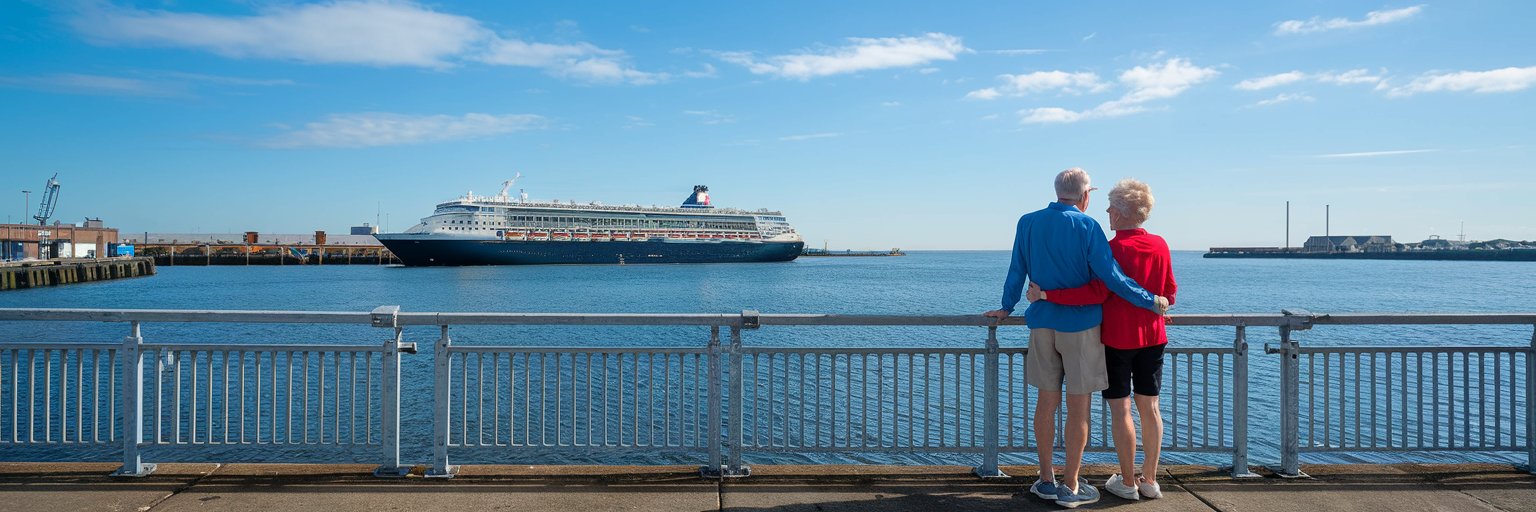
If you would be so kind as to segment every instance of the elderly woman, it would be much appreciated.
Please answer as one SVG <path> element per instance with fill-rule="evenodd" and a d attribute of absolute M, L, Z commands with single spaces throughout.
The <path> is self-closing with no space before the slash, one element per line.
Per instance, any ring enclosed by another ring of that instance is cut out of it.
<path fill-rule="evenodd" d="M 1161 498 L 1160 488 L 1156 480 L 1163 427 L 1158 400 L 1164 349 L 1167 342 L 1163 317 L 1149 310 L 1132 305 L 1117 295 L 1109 293 L 1102 282 L 1095 280 L 1087 285 L 1073 289 L 1041 290 L 1032 284 L 1027 296 L 1030 301 L 1041 300 L 1064 305 L 1103 304 L 1102 335 L 1109 386 L 1103 393 L 1111 409 L 1113 437 L 1122 472 L 1111 477 L 1105 485 L 1106 490 L 1125 499 L 1136 500 L 1139 496 Z M 1110 191 L 1108 212 L 1111 228 L 1117 233 L 1109 243 L 1114 257 L 1126 275 L 1142 285 L 1148 292 L 1167 298 L 1170 304 L 1174 302 L 1176 290 L 1168 246 L 1164 239 L 1141 228 L 1155 203 L 1148 184 L 1132 179 L 1123 179 Z M 1140 414 L 1145 455 L 1140 479 L 1135 478 L 1136 433 L 1132 422 L 1130 396 L 1134 388 L 1135 405 Z"/>

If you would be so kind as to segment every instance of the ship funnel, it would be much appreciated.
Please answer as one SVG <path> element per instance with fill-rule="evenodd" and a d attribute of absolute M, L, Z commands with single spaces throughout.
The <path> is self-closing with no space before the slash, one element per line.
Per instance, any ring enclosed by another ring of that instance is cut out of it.
<path fill-rule="evenodd" d="M 693 193 L 686 199 L 682 205 L 685 208 L 712 208 L 708 194 L 708 187 L 704 185 L 696 185 L 693 189 Z"/>

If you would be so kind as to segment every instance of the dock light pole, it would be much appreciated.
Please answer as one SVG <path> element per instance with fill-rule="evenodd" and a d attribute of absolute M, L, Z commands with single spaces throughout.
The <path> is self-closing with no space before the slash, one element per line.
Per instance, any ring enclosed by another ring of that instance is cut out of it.
<path fill-rule="evenodd" d="M 1290 246 L 1290 202 L 1286 200 L 1285 217 L 1285 247 L 1288 253 Z"/>
<path fill-rule="evenodd" d="M 30 190 L 23 190 L 24 198 L 24 207 L 23 214 L 20 218 L 20 223 L 25 224 L 25 220 L 27 217 L 27 213 L 30 207 Z"/>

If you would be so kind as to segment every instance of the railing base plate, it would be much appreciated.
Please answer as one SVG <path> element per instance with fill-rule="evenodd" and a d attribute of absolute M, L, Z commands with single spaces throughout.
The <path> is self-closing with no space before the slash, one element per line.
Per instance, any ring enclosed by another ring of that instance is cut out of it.
<path fill-rule="evenodd" d="M 1247 467 L 1239 471 L 1230 466 L 1222 467 L 1222 469 L 1230 474 L 1233 479 L 1251 479 L 1262 478 L 1262 475 L 1252 472 Z"/>
<path fill-rule="evenodd" d="M 156 469 L 158 465 L 151 463 L 141 463 L 138 472 L 133 471 L 127 466 L 123 466 L 109 475 L 120 478 L 135 478 L 147 476 L 153 473 Z"/>
<path fill-rule="evenodd" d="M 751 470 L 750 466 L 743 466 L 733 469 L 728 466 L 723 466 L 713 469 L 708 465 L 700 467 L 700 476 L 707 478 L 713 478 L 717 479 L 724 478 L 743 478 L 751 475 Z"/>
<path fill-rule="evenodd" d="M 384 466 L 380 466 L 373 471 L 373 476 L 380 478 L 404 478 L 412 471 L 412 467 Z"/>
<path fill-rule="evenodd" d="M 455 477 L 459 471 L 459 466 L 455 465 L 450 465 L 445 468 L 446 469 L 434 467 L 427 470 L 423 476 L 426 478 L 445 479 Z"/>
<path fill-rule="evenodd" d="M 973 468 L 973 474 L 983 479 L 1002 479 L 1011 478 L 1011 476 L 1007 474 L 1000 469 L 995 468 L 989 471 L 987 471 L 980 467 Z"/>
<path fill-rule="evenodd" d="M 1283 479 L 1310 479 L 1312 477 L 1304 472 L 1299 470 L 1294 474 L 1288 474 L 1283 471 L 1283 469 L 1278 466 L 1268 466 L 1269 469 L 1278 476 Z"/>

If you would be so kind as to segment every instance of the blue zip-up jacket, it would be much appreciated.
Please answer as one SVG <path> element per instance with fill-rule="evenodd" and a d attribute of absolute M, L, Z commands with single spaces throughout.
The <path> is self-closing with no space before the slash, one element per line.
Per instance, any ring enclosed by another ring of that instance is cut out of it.
<path fill-rule="evenodd" d="M 1003 291 L 1002 309 L 1012 312 L 1022 296 L 1027 278 L 1046 290 L 1072 288 L 1085 285 L 1094 277 L 1103 281 L 1109 290 L 1136 306 L 1155 311 L 1154 296 L 1124 274 L 1114 259 L 1102 229 L 1096 221 L 1073 206 L 1052 202 L 1046 208 L 1023 215 L 1018 222 L 1011 263 Z M 1032 328 L 1049 328 L 1064 332 L 1078 332 L 1101 324 L 1102 310 L 1100 305 L 1069 306 L 1036 300 L 1025 311 L 1025 322 Z"/>

